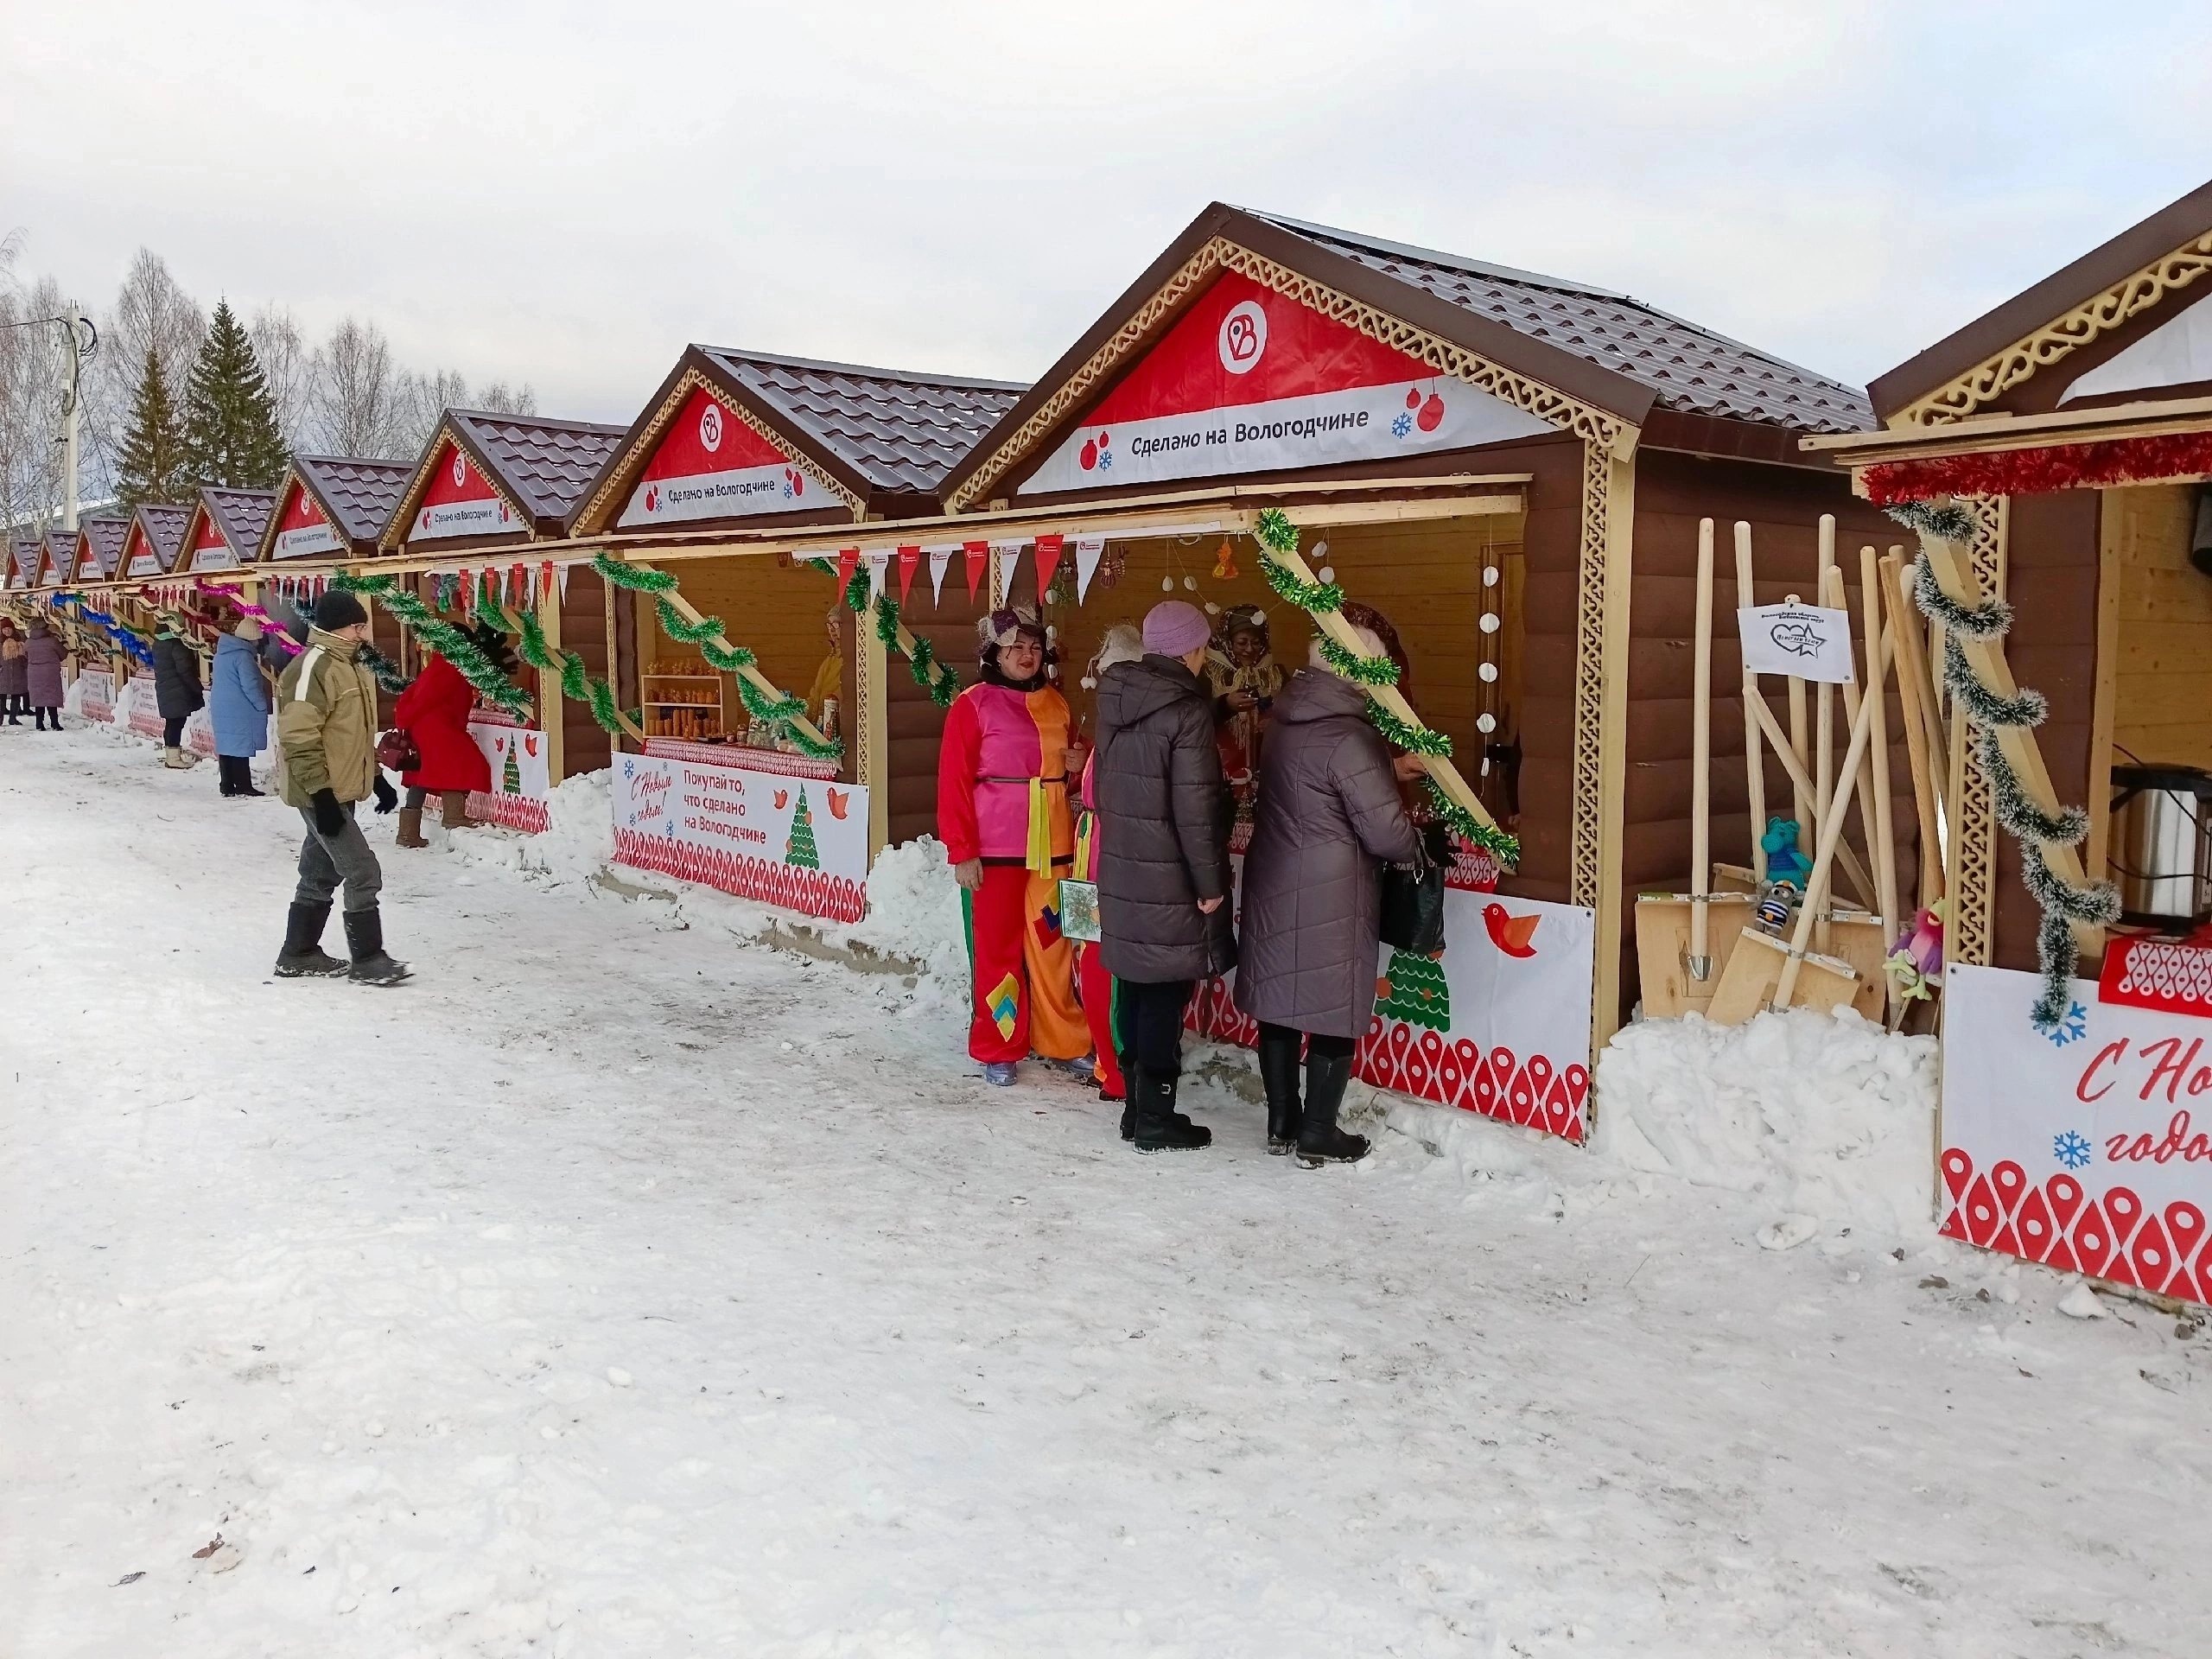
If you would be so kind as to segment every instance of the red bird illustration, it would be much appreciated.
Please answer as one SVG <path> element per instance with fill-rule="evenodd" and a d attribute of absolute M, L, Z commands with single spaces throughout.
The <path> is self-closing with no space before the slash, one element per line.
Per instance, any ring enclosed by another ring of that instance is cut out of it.
<path fill-rule="evenodd" d="M 788 806 L 790 800 L 790 791 L 786 790 L 778 790 L 774 791 L 774 804 L 777 810 L 781 810 Z"/>
<path fill-rule="evenodd" d="M 1527 959 L 1535 955 L 1532 940 L 1541 917 L 1535 915 L 1515 917 L 1510 915 L 1503 905 L 1494 902 L 1485 906 L 1482 912 L 1487 932 L 1492 943 L 1503 953 L 1516 959 Z"/>
<path fill-rule="evenodd" d="M 828 803 L 830 813 L 833 818 L 842 821 L 846 818 L 851 794 L 849 791 L 842 792 L 832 786 L 827 790 Z"/>
<path fill-rule="evenodd" d="M 526 753 L 535 759 L 538 752 L 538 738 L 535 735 L 525 735 L 523 741 Z"/>

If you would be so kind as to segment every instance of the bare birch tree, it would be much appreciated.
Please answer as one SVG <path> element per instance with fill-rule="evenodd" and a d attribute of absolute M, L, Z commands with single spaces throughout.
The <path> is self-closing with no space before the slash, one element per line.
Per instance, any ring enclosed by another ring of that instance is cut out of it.
<path fill-rule="evenodd" d="M 279 427 L 287 445 L 295 454 L 302 452 L 310 437 L 310 391 L 312 355 L 294 314 L 286 307 L 273 303 L 262 305 L 254 314 L 248 330 L 264 381 L 275 405 Z"/>
<path fill-rule="evenodd" d="M 410 458 L 399 418 L 397 381 L 388 340 L 378 325 L 349 316 L 339 323 L 312 358 L 308 398 L 315 448 L 320 453 L 348 457 L 389 459 Z"/>

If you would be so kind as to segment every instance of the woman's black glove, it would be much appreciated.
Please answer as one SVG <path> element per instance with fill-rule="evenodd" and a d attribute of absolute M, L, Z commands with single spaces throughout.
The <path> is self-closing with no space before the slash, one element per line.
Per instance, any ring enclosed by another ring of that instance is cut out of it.
<path fill-rule="evenodd" d="M 375 779 L 373 786 L 376 803 L 375 810 L 379 815 L 389 814 L 397 806 L 399 798 L 397 792 L 379 770 Z"/>
<path fill-rule="evenodd" d="M 332 790 L 326 788 L 315 791 L 310 798 L 311 810 L 317 831 L 327 836 L 334 836 L 341 833 L 346 822 L 346 817 Z"/>

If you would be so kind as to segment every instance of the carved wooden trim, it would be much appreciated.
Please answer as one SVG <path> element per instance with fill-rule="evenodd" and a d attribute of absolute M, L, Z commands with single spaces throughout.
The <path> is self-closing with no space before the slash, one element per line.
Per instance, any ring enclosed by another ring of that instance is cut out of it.
<path fill-rule="evenodd" d="M 1991 785 L 1980 758 L 1980 726 L 1967 724 L 1961 785 L 1955 831 L 1959 842 L 1953 864 L 1956 880 L 1947 916 L 1945 955 L 1948 960 L 1988 966 L 1994 956 L 1994 906 L 1997 880 L 1997 830 Z M 2001 600 L 2005 591 L 2009 497 L 1961 498 L 1974 520 L 1974 531 L 1967 553 L 1980 592 Z M 1953 717 L 1965 719 L 1962 708 Z"/>
<path fill-rule="evenodd" d="M 2212 270 L 2212 232 L 2207 232 L 2111 286 L 1941 387 L 1921 397 L 1891 419 L 1891 426 L 1938 426 L 1965 419 L 2045 367 L 2096 340 L 2174 292 L 2190 286 Z"/>
<path fill-rule="evenodd" d="M 1417 358 L 1439 372 L 1462 379 L 1553 425 L 1610 448 L 1625 428 L 1618 418 L 1336 289 L 1222 237 L 1215 237 L 1198 251 L 970 474 L 945 503 L 948 512 L 960 512 L 988 496 L 1014 467 L 1109 378 L 1160 332 L 1217 270 L 1234 270 L 1384 344 Z"/>

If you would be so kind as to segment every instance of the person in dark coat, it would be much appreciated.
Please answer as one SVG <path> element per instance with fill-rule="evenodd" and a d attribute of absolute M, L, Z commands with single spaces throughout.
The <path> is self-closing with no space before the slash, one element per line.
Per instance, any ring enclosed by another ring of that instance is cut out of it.
<path fill-rule="evenodd" d="M 1419 756 L 1393 758 L 1367 716 L 1368 694 L 1327 667 L 1316 639 L 1310 665 L 1294 676 L 1273 707 L 1269 737 L 1260 766 L 1254 830 L 1243 869 L 1241 963 L 1234 991 L 1236 1005 L 1260 1023 L 1259 1057 L 1268 1103 L 1269 1152 L 1297 1152 L 1306 1164 L 1357 1161 L 1370 1150 L 1366 1138 L 1340 1131 L 1337 1121 L 1358 1038 L 1370 1027 L 1379 969 L 1381 867 L 1417 859 L 1419 836 L 1402 803 L 1398 783 L 1420 771 Z M 1362 655 L 1381 658 L 1387 651 L 1374 629 L 1357 628 Z M 1299 1094 L 1300 1042 L 1306 1046 L 1304 1098 Z"/>
<path fill-rule="evenodd" d="M 28 623 L 24 645 L 27 698 L 39 728 L 61 729 L 60 709 L 64 696 L 62 670 L 65 651 L 62 641 L 43 617 L 35 617 Z"/>
<path fill-rule="evenodd" d="M 401 774 L 405 792 L 395 843 L 400 847 L 422 848 L 429 844 L 421 833 L 423 809 L 429 792 L 440 794 L 442 824 L 448 831 L 467 826 L 467 795 L 491 790 L 491 766 L 467 728 L 476 694 L 467 678 L 443 656 L 432 653 L 417 677 L 400 694 L 393 711 L 393 725 L 410 733 L 422 764 Z M 503 671 L 512 672 L 513 661 L 504 634 L 487 626 L 474 632 L 474 641 Z"/>
<path fill-rule="evenodd" d="M 21 714 L 28 709 L 28 666 L 23 640 L 12 619 L 0 616 L 0 714 L 3 714 L 6 725 L 18 725 Z"/>
<path fill-rule="evenodd" d="M 260 667 L 263 626 L 257 619 L 247 615 L 219 640 L 211 677 L 209 708 L 218 759 L 219 792 L 226 797 L 259 797 L 264 793 L 253 785 L 251 759 L 268 747 L 269 686 Z"/>
<path fill-rule="evenodd" d="M 200 675 L 200 657 L 182 637 L 177 623 L 165 619 L 160 625 L 153 650 L 157 710 L 163 721 L 163 764 L 172 768 L 187 768 L 195 764 L 198 758 L 181 747 L 181 736 L 188 717 L 205 705 Z"/>
<path fill-rule="evenodd" d="M 1204 613 L 1187 603 L 1173 600 L 1154 607 L 1143 621 L 1144 658 L 1106 670 L 1099 683 L 1095 790 L 1101 826 L 1098 875 L 1103 966 L 1118 984 L 1117 1015 L 1132 1137 L 1139 1152 L 1205 1147 L 1212 1136 L 1176 1109 L 1183 1014 L 1197 981 L 1228 971 L 1236 957 L 1228 899 L 1231 880 L 1227 840 L 1232 805 L 1221 769 L 1211 693 L 1202 676 L 1211 629 Z"/>

